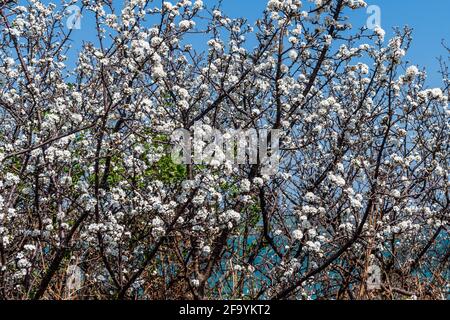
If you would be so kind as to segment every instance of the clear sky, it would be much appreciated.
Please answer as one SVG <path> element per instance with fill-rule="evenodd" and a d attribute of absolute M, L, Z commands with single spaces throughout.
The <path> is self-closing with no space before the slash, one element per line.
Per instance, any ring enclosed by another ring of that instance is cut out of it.
<path fill-rule="evenodd" d="M 401 27 L 407 25 L 413 28 L 414 41 L 407 57 L 411 63 L 427 69 L 428 73 L 430 86 L 437 86 L 441 85 L 440 77 L 437 73 L 439 66 L 437 59 L 440 56 L 448 57 L 447 51 L 440 45 L 443 39 L 450 47 L 450 0 L 365 0 L 370 5 L 378 5 L 381 9 L 381 27 L 387 31 L 386 40 L 392 36 L 392 28 L 396 26 Z M 267 0 L 223 0 L 223 11 L 233 17 L 245 17 L 251 22 L 255 21 L 260 16 L 266 5 Z M 90 21 L 89 17 L 83 16 L 81 30 L 74 30 L 73 38 L 75 48 L 83 41 L 90 41 L 94 35 L 94 29 L 89 27 Z M 362 27 L 369 16 L 364 8 L 351 12 L 351 21 L 354 27 Z M 219 2 L 217 0 L 203 0 L 207 7 L 211 7 Z M 119 7 L 122 0 L 113 0 Z M 164 0 L 174 3 L 175 0 Z M 303 0 L 304 4 L 309 0 Z"/>

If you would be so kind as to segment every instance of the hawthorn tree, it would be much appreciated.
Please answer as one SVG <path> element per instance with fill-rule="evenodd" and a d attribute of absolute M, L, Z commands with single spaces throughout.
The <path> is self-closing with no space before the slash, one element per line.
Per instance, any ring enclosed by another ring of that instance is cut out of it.
<path fill-rule="evenodd" d="M 441 60 L 442 88 L 427 88 L 425 71 L 404 60 L 413 36 L 409 28 L 396 30 L 394 38 L 386 39 L 382 27 L 353 29 L 347 15 L 366 6 L 363 0 L 270 0 L 260 19 L 252 25 L 245 18 L 231 19 L 218 6 L 207 8 L 200 0 L 171 2 L 132 0 L 121 2 L 83 0 L 79 5 L 81 15 L 95 21 L 88 31 L 97 39 L 84 42 L 80 50 L 71 46 L 72 35 L 88 28 L 82 19 L 82 30 L 67 28 L 67 8 L 77 1 L 50 4 L 37 1 L 0 1 L 0 299 L 9 299 L 405 299 L 446 299 L 449 287 L 449 78 L 445 60 Z M 275 129 L 281 131 L 278 174 L 262 175 L 261 164 L 237 164 L 229 159 L 213 164 L 178 164 L 171 159 L 172 132 L 179 130 Z M 380 287 L 368 289 L 374 265 L 379 272 Z M 71 66 L 70 57 L 76 56 L 76 66 Z"/>

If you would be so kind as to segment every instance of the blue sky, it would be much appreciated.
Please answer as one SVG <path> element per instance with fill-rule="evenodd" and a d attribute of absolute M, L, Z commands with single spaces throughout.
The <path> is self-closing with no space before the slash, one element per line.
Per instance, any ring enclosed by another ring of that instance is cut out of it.
<path fill-rule="evenodd" d="M 428 73 L 430 86 L 441 86 L 441 81 L 438 73 L 439 67 L 437 57 L 442 56 L 447 57 L 447 53 L 441 44 L 443 38 L 450 47 L 450 0 L 365 0 L 370 5 L 378 5 L 381 9 L 381 27 L 387 31 L 386 40 L 392 36 L 392 28 L 397 26 L 401 27 L 407 25 L 413 28 L 414 41 L 407 57 L 411 63 L 427 69 Z M 268 0 L 223 0 L 223 11 L 233 17 L 245 17 L 251 22 L 255 21 L 261 14 Z M 95 29 L 87 27 L 90 23 L 89 17 L 83 16 L 81 30 L 74 30 L 73 38 L 75 48 L 83 41 L 93 40 Z M 355 28 L 363 26 L 369 16 L 364 8 L 351 13 L 351 22 Z M 219 2 L 217 0 L 203 0 L 207 7 L 211 7 Z M 121 1 L 114 0 L 119 7 Z M 303 0 L 304 4 L 309 0 Z"/>

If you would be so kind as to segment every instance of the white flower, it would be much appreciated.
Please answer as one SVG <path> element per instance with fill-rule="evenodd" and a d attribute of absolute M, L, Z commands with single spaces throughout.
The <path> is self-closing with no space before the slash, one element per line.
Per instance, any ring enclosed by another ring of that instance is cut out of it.
<path fill-rule="evenodd" d="M 183 31 L 189 30 L 190 29 L 194 27 L 195 26 L 195 22 L 194 21 L 186 20 L 181 20 L 179 24 L 179 28 Z"/>
<path fill-rule="evenodd" d="M 398 135 L 401 137 L 405 137 L 407 135 L 407 131 L 403 129 L 401 129 L 401 128 L 397 130 Z"/>
<path fill-rule="evenodd" d="M 227 213 L 228 216 L 231 220 L 235 220 L 237 222 L 239 221 L 241 217 L 240 213 L 237 212 L 233 210 L 228 210 Z"/>
<path fill-rule="evenodd" d="M 267 6 L 268 10 L 273 11 L 274 11 L 278 10 L 281 6 L 281 2 L 278 0 L 269 0 L 267 4 Z"/>
<path fill-rule="evenodd" d="M 195 9 L 202 9 L 204 4 L 203 5 L 203 1 L 201 0 L 196 0 L 193 7 Z"/>
<path fill-rule="evenodd" d="M 306 192 L 305 199 L 310 202 L 311 202 L 315 201 L 316 197 L 314 193 L 310 192 L 308 192 L 307 194 Z"/>
<path fill-rule="evenodd" d="M 291 36 L 293 37 L 289 37 L 288 41 L 293 44 L 297 44 L 299 40 L 298 39 L 297 37 Z"/>
<path fill-rule="evenodd" d="M 209 246 L 205 246 L 202 248 L 202 252 L 207 255 L 209 255 L 211 252 L 211 247 Z"/>
<path fill-rule="evenodd" d="M 36 250 L 36 246 L 35 245 L 27 244 L 28 245 L 24 245 L 24 249 L 27 251 L 30 251 L 31 252 Z"/>
<path fill-rule="evenodd" d="M 163 39 L 159 37 L 156 36 L 152 38 L 151 41 L 151 43 L 150 41 L 152 47 L 156 47 L 160 45 L 162 43 Z"/>
<path fill-rule="evenodd" d="M 182 88 L 179 88 L 177 92 L 183 99 L 187 99 L 189 97 L 189 93 L 186 89 Z"/>
<path fill-rule="evenodd" d="M 317 208 L 311 206 L 305 205 L 306 206 L 302 206 L 302 210 L 301 211 L 306 214 L 316 214 L 318 212 Z"/>
<path fill-rule="evenodd" d="M 132 52 L 138 56 L 143 56 L 147 53 L 148 53 L 150 49 L 150 45 L 147 41 L 143 40 L 133 40 L 131 43 Z"/>
<path fill-rule="evenodd" d="M 306 243 L 306 247 L 311 251 L 315 251 L 316 252 L 320 251 L 321 246 L 320 242 L 316 241 L 316 242 L 311 241 L 307 241 Z"/>
<path fill-rule="evenodd" d="M 161 227 L 154 227 L 152 230 L 152 236 L 156 238 L 157 238 L 161 237 L 165 235 L 165 230 Z"/>
<path fill-rule="evenodd" d="M 191 285 L 194 287 L 199 287 L 200 285 L 200 281 L 197 279 L 192 279 L 191 281 Z"/>
<path fill-rule="evenodd" d="M 245 193 L 250 191 L 250 181 L 247 179 L 243 179 L 240 184 L 241 190 L 241 191 Z"/>
<path fill-rule="evenodd" d="M 409 77 L 413 77 L 417 75 L 419 72 L 418 68 L 415 66 L 412 66 L 408 67 L 406 71 L 406 75 Z"/>
<path fill-rule="evenodd" d="M 173 4 L 169 2 L 163 2 L 163 8 L 169 11 L 171 11 L 173 8 Z"/>
<path fill-rule="evenodd" d="M 11 67 L 12 66 L 15 64 L 15 60 L 13 58 L 9 57 L 4 60 L 4 61 L 6 65 L 7 66 Z"/>
<path fill-rule="evenodd" d="M 243 267 L 239 265 L 236 265 L 232 268 L 236 271 L 240 271 L 244 268 Z"/>
<path fill-rule="evenodd" d="M 365 75 L 369 73 L 369 67 L 365 64 L 361 63 L 363 64 L 360 64 L 360 67 L 361 73 Z"/>
<path fill-rule="evenodd" d="M 209 46 L 213 48 L 218 51 L 220 51 L 223 47 L 221 43 L 213 39 L 212 39 L 208 41 L 208 46 Z"/>
<path fill-rule="evenodd" d="M 154 78 L 158 79 L 166 77 L 166 72 L 164 70 L 162 65 L 155 65 L 152 69 L 152 71 Z"/>
<path fill-rule="evenodd" d="M 345 185 L 346 183 L 344 178 L 339 175 L 335 175 L 331 173 L 330 172 L 329 177 L 330 181 L 334 183 L 336 185 L 340 187 L 346 186 Z"/>
<path fill-rule="evenodd" d="M 376 34 L 380 41 L 384 41 L 385 36 L 386 32 L 379 26 L 376 26 L 374 30 L 375 34 Z"/>
<path fill-rule="evenodd" d="M 348 0 L 347 5 L 352 9 L 357 9 L 362 7 L 366 7 L 367 5 L 368 4 L 364 2 L 366 1 L 360 0 Z"/>
<path fill-rule="evenodd" d="M 183 99 L 184 100 L 179 100 L 177 103 L 177 104 L 181 109 L 185 110 L 189 109 L 189 105 L 188 101 L 187 101 Z"/>
<path fill-rule="evenodd" d="M 240 213 L 230 209 L 231 210 L 228 210 L 220 216 L 220 220 L 224 222 L 229 222 L 233 221 L 238 222 L 240 221 L 241 217 Z"/>
<path fill-rule="evenodd" d="M 12 36 L 20 37 L 19 36 L 21 35 L 21 31 L 15 28 L 11 28 L 9 31 Z"/>
<path fill-rule="evenodd" d="M 292 61 L 293 59 L 293 61 L 297 59 L 298 55 L 298 54 L 296 50 L 290 50 L 289 52 L 289 56 Z"/>
<path fill-rule="evenodd" d="M 434 88 L 432 89 L 431 90 L 431 94 L 432 98 L 438 99 L 438 100 L 442 99 L 443 95 L 443 93 L 441 89 L 439 88 Z"/>
<path fill-rule="evenodd" d="M 401 192 L 399 190 L 395 189 L 391 191 L 391 195 L 396 198 L 397 198 L 401 196 Z"/>
<path fill-rule="evenodd" d="M 22 258 L 18 260 L 17 265 L 19 268 L 24 269 L 25 269 L 31 266 L 31 264 L 27 259 L 23 258 Z"/>
<path fill-rule="evenodd" d="M 259 187 L 263 186 L 264 182 L 264 180 L 262 178 L 258 177 L 257 177 L 253 179 L 253 183 Z"/>
<path fill-rule="evenodd" d="M 12 186 L 18 183 L 19 183 L 20 180 L 19 177 L 12 173 L 8 172 L 5 177 L 5 186 Z"/>
<path fill-rule="evenodd" d="M 303 233 L 302 231 L 297 229 L 298 230 L 294 230 L 292 234 L 292 235 L 295 240 L 299 240 L 300 241 L 303 237 Z"/>
<path fill-rule="evenodd" d="M 296 28 L 292 30 L 292 34 L 297 36 L 301 34 L 302 32 L 302 25 L 298 24 Z"/>
<path fill-rule="evenodd" d="M 361 201 L 360 201 L 356 198 L 350 197 L 350 203 L 353 208 L 358 209 L 362 208 L 362 204 Z"/>

